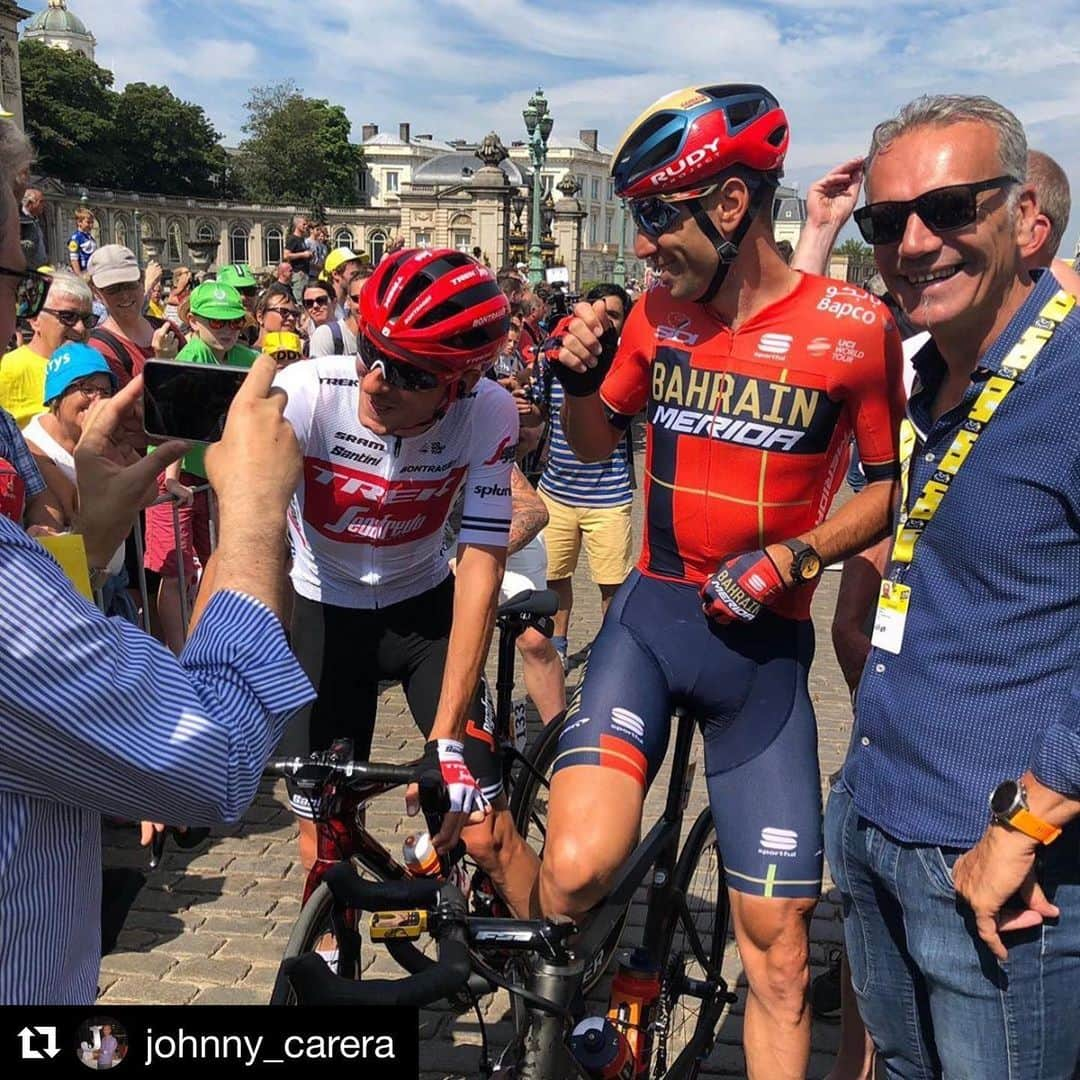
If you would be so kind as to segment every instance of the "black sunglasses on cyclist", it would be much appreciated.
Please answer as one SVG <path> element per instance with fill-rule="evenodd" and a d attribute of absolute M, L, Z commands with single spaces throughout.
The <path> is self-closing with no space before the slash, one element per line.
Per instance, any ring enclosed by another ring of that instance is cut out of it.
<path fill-rule="evenodd" d="M 99 321 L 99 316 L 93 312 L 86 313 L 78 311 L 53 309 L 42 306 L 41 311 L 51 315 L 67 328 L 73 328 L 81 321 L 87 330 L 95 329 Z"/>
<path fill-rule="evenodd" d="M 358 343 L 360 357 L 368 371 L 378 368 L 386 382 L 392 387 L 410 392 L 432 390 L 444 384 L 444 380 L 437 375 L 407 363 L 398 360 L 382 350 L 365 334 L 361 333 Z"/>
<path fill-rule="evenodd" d="M 638 229 L 650 238 L 655 240 L 673 228 L 681 217 L 680 204 L 687 200 L 704 198 L 717 189 L 717 183 L 681 193 L 677 201 L 671 201 L 658 197 L 648 197 L 629 200 L 630 213 Z"/>
<path fill-rule="evenodd" d="M 865 241 L 873 245 L 887 245 L 899 242 L 903 236 L 912 213 L 916 214 L 927 228 L 937 233 L 953 231 L 972 225 L 976 221 L 978 209 L 976 196 L 983 191 L 1006 187 L 1019 182 L 1014 176 L 1002 175 L 985 181 L 946 186 L 926 192 L 911 200 L 870 203 L 854 212 L 854 219 Z"/>
<path fill-rule="evenodd" d="M 47 297 L 52 278 L 35 270 L 16 271 L 5 267 L 0 267 L 0 276 L 8 276 L 20 279 L 16 289 L 16 314 L 18 318 L 32 318 L 40 313 Z"/>

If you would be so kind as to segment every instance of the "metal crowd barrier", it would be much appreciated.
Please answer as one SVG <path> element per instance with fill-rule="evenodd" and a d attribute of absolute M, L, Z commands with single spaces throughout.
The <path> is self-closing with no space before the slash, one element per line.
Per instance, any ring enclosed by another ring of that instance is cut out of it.
<path fill-rule="evenodd" d="M 176 496 L 166 493 L 159 496 L 150 507 L 171 503 L 172 509 L 174 542 L 177 553 L 177 571 L 183 641 L 187 640 L 192 601 L 184 575 L 184 561 L 179 553 L 181 548 L 181 529 L 179 517 L 180 502 Z M 147 633 L 151 632 L 149 615 L 150 599 L 145 566 L 145 538 L 139 522 L 132 528 L 138 569 L 138 586 L 141 603 L 139 615 L 139 626 Z M 217 500 L 210 483 L 206 483 L 191 488 L 194 497 L 206 491 L 209 505 L 209 540 L 211 555 L 217 548 L 218 517 Z M 98 606 L 104 610 L 104 595 L 99 590 L 95 595 Z"/>

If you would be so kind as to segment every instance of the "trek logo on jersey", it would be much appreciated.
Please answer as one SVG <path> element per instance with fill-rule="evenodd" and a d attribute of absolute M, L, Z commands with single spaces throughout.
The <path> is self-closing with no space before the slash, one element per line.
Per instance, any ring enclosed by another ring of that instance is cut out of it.
<path fill-rule="evenodd" d="M 611 710 L 611 721 L 612 727 L 616 733 L 624 737 L 628 736 L 641 745 L 644 740 L 645 728 L 644 721 L 636 714 L 620 707 L 616 707 Z"/>
<path fill-rule="evenodd" d="M 792 335 L 775 333 L 763 333 L 759 341 L 755 353 L 755 357 L 764 359 L 779 360 L 788 354 L 794 339 Z"/>
<path fill-rule="evenodd" d="M 691 323 L 690 317 L 678 311 L 669 312 L 666 324 L 657 326 L 655 332 L 656 339 L 662 341 L 670 341 L 687 345 L 695 345 L 701 336 L 690 331 Z"/>
<path fill-rule="evenodd" d="M 826 451 L 842 406 L 840 402 L 830 400 L 823 390 L 725 372 L 690 368 L 688 354 L 669 349 L 653 361 L 649 421 L 655 427 L 687 435 L 703 437 L 771 451 L 817 454 Z"/>
<path fill-rule="evenodd" d="M 466 470 L 464 466 L 453 470 L 444 478 L 388 480 L 378 475 L 316 459 L 304 458 L 304 520 L 326 538 L 347 543 L 368 543 L 376 546 L 391 545 L 426 537 L 441 530 Z"/>
<path fill-rule="evenodd" d="M 770 827 L 766 827 L 761 830 L 759 854 L 795 858 L 798 848 L 798 835 L 797 831 Z"/>
<path fill-rule="evenodd" d="M 850 318 L 867 325 L 872 325 L 878 320 L 878 311 L 883 305 L 877 298 L 859 289 L 848 286 L 830 286 L 825 289 L 825 294 L 816 306 L 818 311 L 827 312 L 837 319 Z"/>

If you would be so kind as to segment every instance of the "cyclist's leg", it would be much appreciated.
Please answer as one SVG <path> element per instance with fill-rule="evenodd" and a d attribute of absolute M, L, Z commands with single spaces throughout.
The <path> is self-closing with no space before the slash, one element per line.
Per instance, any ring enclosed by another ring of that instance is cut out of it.
<path fill-rule="evenodd" d="M 464 738 L 464 757 L 469 768 L 492 805 L 492 813 L 481 823 L 464 828 L 461 835 L 469 853 L 488 874 L 495 887 L 517 917 L 527 917 L 539 861 L 514 828 L 507 798 L 502 786 L 502 773 L 495 733 L 494 715 L 479 685 L 473 697 Z M 392 630 L 388 633 L 386 663 L 401 680 L 414 719 L 426 738 L 433 724 L 441 692 L 452 618 L 453 578 L 421 597 L 393 606 Z"/>
<path fill-rule="evenodd" d="M 632 629 L 664 616 L 648 598 L 651 582 L 634 574 L 619 594 L 593 645 L 581 689 L 572 702 L 554 766 L 548 808 L 548 828 L 540 879 L 540 905 L 545 915 L 579 918 L 604 896 L 613 877 L 632 850 L 639 836 L 644 794 L 664 755 L 670 729 L 669 680 L 658 660 Z"/>
<path fill-rule="evenodd" d="M 354 742 L 354 759 L 365 760 L 369 757 L 378 693 L 378 683 L 370 662 L 358 662 L 358 657 L 374 652 L 374 642 L 365 640 L 370 631 L 370 613 L 332 607 L 295 595 L 291 628 L 291 646 L 301 666 L 317 691 L 317 698 L 294 717 L 276 749 L 278 755 L 307 757 L 311 752 L 328 748 L 336 737 L 351 737 Z M 299 847 L 301 862 L 307 870 L 313 865 L 317 854 L 317 829 L 312 817 L 313 811 L 305 799 L 292 793 L 291 804 L 299 819 Z"/>
<path fill-rule="evenodd" d="M 823 847 L 816 726 L 806 681 L 813 650 L 812 626 L 767 616 L 754 633 L 772 641 L 775 655 L 760 664 L 739 714 L 719 724 L 705 723 L 706 763 L 710 799 L 728 879 L 736 937 L 749 986 L 743 1039 L 750 1078 L 805 1077 L 810 1047 L 810 1013 L 807 1003 L 809 922 L 820 891 Z M 759 728 L 777 717 L 787 719 L 768 747 L 746 760 L 745 754 L 754 747 L 744 742 L 739 730 Z"/>

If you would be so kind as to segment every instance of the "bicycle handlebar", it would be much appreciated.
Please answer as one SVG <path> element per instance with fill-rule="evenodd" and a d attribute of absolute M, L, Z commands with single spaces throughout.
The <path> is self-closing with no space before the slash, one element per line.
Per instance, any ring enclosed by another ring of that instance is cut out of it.
<path fill-rule="evenodd" d="M 353 981 L 339 977 L 318 954 L 308 953 L 283 961 L 278 977 L 289 981 L 299 1005 L 392 1006 L 420 1007 L 451 996 L 462 988 L 469 978 L 471 967 L 466 940 L 467 908 L 465 898 L 455 885 L 430 879 L 375 882 L 362 880 L 349 865 L 340 864 L 329 871 L 324 879 L 332 893 L 337 907 L 347 907 L 360 911 L 375 911 L 414 907 L 433 908 L 432 935 L 437 944 L 438 961 L 420 972 L 397 980 L 375 980 Z"/>
<path fill-rule="evenodd" d="M 268 761 L 263 768 L 263 776 L 267 778 L 295 778 L 302 769 L 309 768 L 348 779 L 365 780 L 375 783 L 408 785 L 419 781 L 419 762 L 399 765 L 357 761 L 344 762 L 323 760 L 314 755 L 307 759 L 298 757 Z"/>

